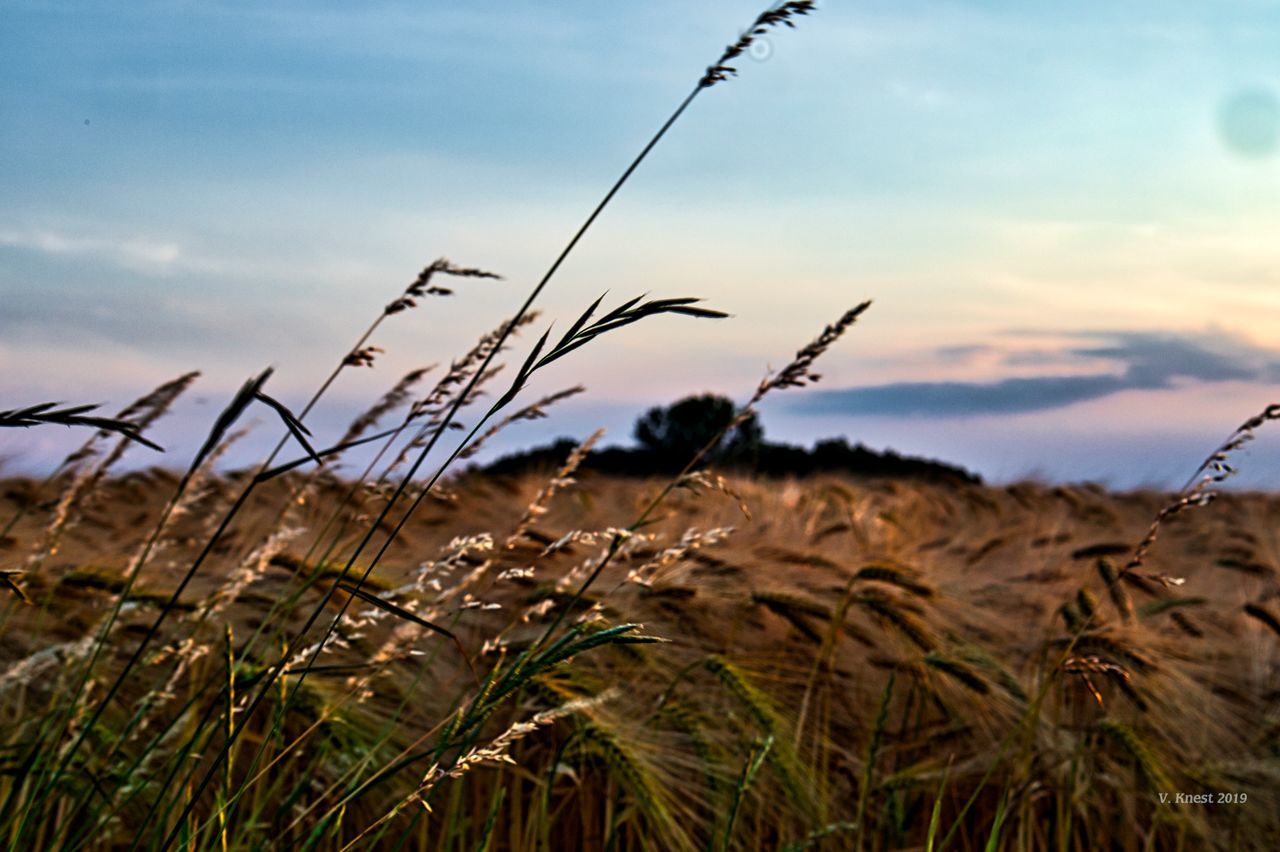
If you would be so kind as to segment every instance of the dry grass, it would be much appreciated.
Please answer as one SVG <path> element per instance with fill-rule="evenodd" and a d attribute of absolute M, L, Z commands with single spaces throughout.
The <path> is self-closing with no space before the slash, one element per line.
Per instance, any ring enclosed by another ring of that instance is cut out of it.
<path fill-rule="evenodd" d="M 266 837 L 300 846 L 322 824 L 321 848 L 339 848 L 359 835 L 372 849 L 405 831 L 424 848 L 566 848 L 719 847 L 726 813 L 734 812 L 731 848 L 769 848 L 810 838 L 815 848 L 897 848 L 922 843 L 942 772 L 948 771 L 939 820 L 947 830 L 970 795 L 979 797 L 951 842 L 962 848 L 985 843 L 998 803 L 1005 805 L 999 848 L 1266 848 L 1279 829 L 1278 642 L 1273 615 L 1280 542 L 1272 526 L 1280 496 L 1232 495 L 1166 524 L 1149 567 L 1187 580 L 1176 596 L 1119 597 L 1094 553 L 1112 543 L 1137 541 L 1168 499 L 1151 493 L 1112 495 L 1090 488 L 903 484 L 883 481 L 730 482 L 756 521 L 746 521 L 734 497 L 681 490 L 669 495 L 656 522 L 629 536 L 593 587 L 609 593 L 573 598 L 585 570 L 609 550 L 607 530 L 645 507 L 666 483 L 570 477 L 561 470 L 553 497 L 544 478 L 452 481 L 453 501 L 427 504 L 401 533 L 368 586 L 379 598 L 457 637 L 462 652 L 439 632 L 358 601 L 285 712 L 297 675 L 288 676 L 230 767 L 228 789 L 247 786 L 230 840 L 241 846 Z M 301 483 L 285 477 L 257 496 L 225 538 L 217 570 L 194 582 L 126 698 L 101 719 L 84 767 L 119 810 L 94 841 L 101 846 L 133 836 L 161 787 L 146 764 L 167 765 L 205 707 L 197 690 L 207 681 L 251 685 L 316 600 L 324 567 L 308 562 L 300 544 L 350 490 L 341 481 L 318 481 L 265 543 L 251 535 Z M 10 755 L 18 755 L 32 715 L 54 705 L 84 641 L 123 587 L 130 559 L 165 506 L 168 475 L 147 471 L 106 480 L 90 513 L 66 529 L 59 551 L 21 581 L 34 606 L 11 597 L 4 616 L 3 718 Z M 531 673 L 484 725 L 458 741 L 460 765 L 420 757 L 389 776 L 378 773 L 422 751 L 456 715 L 460 696 L 494 695 L 497 675 L 569 605 L 580 638 L 632 623 L 662 643 L 599 645 Z M 132 637 L 168 597 L 212 513 L 224 507 L 237 485 L 220 478 L 174 527 L 132 589 L 97 679 L 124 664 Z M 10 559 L 39 541 L 54 506 L 31 507 L 36 482 L 4 481 L 4 512 L 23 515 L 4 545 Z M 1207 791 L 1249 794 L 1245 804 L 1162 806 L 1158 795 Z M 745 762 L 766 738 L 770 744 L 748 788 L 734 796 Z M 352 529 L 374 498 L 365 497 L 342 510 Z M 62 794 L 72 800 L 88 781 L 69 775 Z M 140 707 L 147 713 L 122 743 L 116 739 Z M 731 529 L 693 548 L 699 532 Z M 218 614 L 190 635 L 202 609 Z M 213 826 L 213 801 L 194 812 Z"/>

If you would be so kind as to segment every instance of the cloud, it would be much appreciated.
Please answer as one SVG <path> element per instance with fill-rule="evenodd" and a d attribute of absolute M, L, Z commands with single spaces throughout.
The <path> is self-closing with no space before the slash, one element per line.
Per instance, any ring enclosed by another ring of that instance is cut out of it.
<path fill-rule="evenodd" d="M 14 248 L 52 256 L 83 256 L 104 260 L 132 271 L 162 273 L 171 270 L 183 257 L 183 247 L 174 242 L 144 237 L 117 239 L 71 235 L 47 229 L 20 230 L 6 229 L 0 231 L 0 247 Z"/>
<path fill-rule="evenodd" d="M 1280 353 L 1224 333 L 1182 335 L 1128 332 L 1078 333 L 1067 338 L 1089 338 L 1099 341 L 1094 345 L 1070 345 L 1053 349 L 1010 351 L 1001 360 L 1004 365 L 1028 365 L 1080 361 L 1092 365 L 1107 361 L 1119 369 L 1103 373 L 1012 377 L 990 382 L 901 382 L 812 393 L 792 406 L 797 413 L 929 418 L 1026 413 L 1053 409 L 1102 398 L 1127 390 L 1156 390 L 1169 388 L 1180 382 L 1274 381 L 1280 377 Z M 970 348 L 951 346 L 933 351 L 940 361 Z"/>
<path fill-rule="evenodd" d="M 961 344 L 939 347 L 934 350 L 932 354 L 941 359 L 965 361 L 977 356 L 987 354 L 995 348 L 987 344 Z"/>
<path fill-rule="evenodd" d="M 1181 337 L 1140 333 L 1115 334 L 1112 345 L 1072 349 L 1071 354 L 1082 357 L 1117 361 L 1125 366 L 1123 377 L 1127 386 L 1137 388 L 1158 388 L 1167 386 L 1173 378 L 1187 378 L 1203 381 L 1220 381 L 1262 379 L 1266 371 L 1249 356 L 1243 345 L 1229 338 L 1219 342 L 1236 345 L 1222 348 L 1236 351 L 1215 351 L 1199 341 Z M 1272 366 L 1280 362 L 1280 353 L 1267 353 Z M 1259 350 L 1253 354 L 1260 354 L 1265 350 Z"/>

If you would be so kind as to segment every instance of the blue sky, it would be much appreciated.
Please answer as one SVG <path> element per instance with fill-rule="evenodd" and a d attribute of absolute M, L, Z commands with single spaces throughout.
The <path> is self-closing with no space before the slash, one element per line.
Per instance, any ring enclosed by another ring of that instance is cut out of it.
<path fill-rule="evenodd" d="M 620 442 L 643 407 L 704 389 L 744 398 L 768 365 L 780 366 L 826 322 L 865 297 L 877 303 L 823 366 L 823 391 L 772 399 L 764 413 L 769 435 L 801 443 L 832 434 L 952 460 L 1002 480 L 1038 472 L 1050 478 L 1175 483 L 1234 425 L 1275 398 L 1280 349 L 1280 52 L 1280 6 L 1271 2 L 831 2 L 740 64 L 741 76 L 702 95 L 562 270 L 541 306 L 562 325 L 600 293 L 703 296 L 735 318 L 697 327 L 673 318 L 626 331 L 561 364 L 535 391 L 583 382 L 591 393 L 498 447 L 606 426 Z M 299 404 L 369 319 L 436 255 L 502 272 L 505 282 L 473 282 L 388 324 L 378 368 L 345 376 L 314 425 L 332 433 L 409 367 L 449 359 L 516 307 L 589 208 L 722 48 L 759 9 L 737 0 L 712 4 L 174 3 L 0 2 L 0 398 L 5 407 L 55 398 L 120 406 L 186 368 L 205 371 L 188 407 L 166 428 L 178 464 L 184 439 L 247 375 L 274 364 L 276 395 Z M 75 438 L 35 432 L 5 439 L 19 466 L 60 454 Z M 1280 444 L 1261 439 L 1245 465 L 1255 485 L 1274 485 Z"/>

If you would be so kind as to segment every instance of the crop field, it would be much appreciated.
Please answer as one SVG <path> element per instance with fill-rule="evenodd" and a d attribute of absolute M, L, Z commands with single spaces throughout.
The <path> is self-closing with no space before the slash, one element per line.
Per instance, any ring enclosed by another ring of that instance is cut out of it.
<path fill-rule="evenodd" d="M 822 478 L 771 481 L 687 476 L 638 530 L 622 534 L 669 482 L 574 475 L 568 467 L 516 478 L 458 477 L 423 505 L 358 591 L 339 579 L 342 562 L 377 509 L 378 494 L 329 475 L 273 479 L 222 535 L 200 574 L 175 596 L 181 577 L 241 489 L 245 477 L 211 477 L 188 488 L 159 537 L 151 535 L 177 480 L 159 469 L 105 478 L 66 500 L 77 479 L 5 480 L 1 506 L 13 518 L 2 553 L 29 566 L 4 606 L 2 696 L 7 831 L 40 847 L 155 848 L 167 835 L 200 847 L 531 849 L 608 848 L 1015 848 L 1022 849 L 1267 848 L 1280 829 L 1276 514 L 1280 497 L 1236 493 L 1166 520 L 1140 568 L 1118 575 L 1169 496 L 1090 488 Z M 104 713 L 93 713 L 161 612 L 170 613 Z M 325 614 L 347 613 L 320 651 L 321 627 L 301 631 L 319 604 Z M 1177 796 L 1209 794 L 1229 800 L 1177 805 Z M 227 748 L 228 718 L 246 730 Z"/>

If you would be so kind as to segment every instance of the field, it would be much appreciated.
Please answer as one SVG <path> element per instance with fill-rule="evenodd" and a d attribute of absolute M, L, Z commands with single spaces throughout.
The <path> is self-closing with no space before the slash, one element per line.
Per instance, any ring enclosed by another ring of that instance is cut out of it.
<path fill-rule="evenodd" d="M 340 376 L 382 364 L 382 323 L 498 274 L 438 258 L 383 304 L 302 407 L 292 407 L 296 375 L 277 393 L 270 368 L 246 380 L 201 435 L 184 434 L 170 470 L 138 456 L 199 374 L 186 372 L 108 417 L 94 405 L 38 403 L 0 410 L 0 432 L 69 426 L 84 443 L 64 458 L 32 458 L 0 480 L 0 839 L 11 850 L 965 850 L 1274 850 L 1280 846 L 1280 494 L 1220 492 L 1241 447 L 1280 413 L 1275 403 L 1231 433 L 1177 493 L 1113 493 L 1091 485 L 984 485 L 937 464 L 868 452 L 840 437 L 808 449 L 764 443 L 758 403 L 819 381 L 814 364 L 862 319 L 871 302 L 848 305 L 806 345 L 754 338 L 749 352 L 796 353 L 740 403 L 706 393 L 677 417 L 641 419 L 636 449 L 612 448 L 612 476 L 591 465 L 598 432 L 575 448 L 527 454 L 508 476 L 479 470 L 486 441 L 584 391 L 579 384 L 536 398 L 531 388 L 624 330 L 660 317 L 676 329 L 648 339 L 650 355 L 730 315 L 698 298 L 586 294 L 582 312 L 549 319 L 543 295 L 575 247 L 696 99 L 773 54 L 772 42 L 818 9 L 812 0 L 771 4 L 689 80 L 687 90 L 516 304 L 447 367 L 408 372 L 334 441 L 331 390 Z M 1280 365 L 1261 344 L 1214 353 L 1196 343 L 1222 334 L 1165 339 L 1150 330 L 1175 315 L 1153 312 L 1136 332 L 1056 332 L 1069 373 L 958 381 L 952 373 L 851 389 L 915 394 L 903 418 L 964 392 L 986 401 L 985 414 L 1052 410 L 1125 392 L 1160 393 L 1226 381 L 1270 387 Z M 3 231 L 0 244 L 74 258 L 102 293 L 89 261 L 100 255 L 167 268 L 183 258 L 177 246 Z M 188 307 L 176 290 L 161 301 L 184 315 L 218 314 L 235 340 L 287 344 L 330 338 L 296 316 L 276 327 L 230 297 L 243 282 Z M 59 291 L 85 347 L 73 358 L 49 330 L 15 376 L 62 364 L 63 374 L 98 381 L 97 320 L 114 315 Z M 1140 305 L 1176 303 L 1179 277 L 1209 265 L 1176 257 L 1177 234 L 1143 220 L 1115 240 L 1148 239 L 1174 277 Z M 929 349 L 944 373 L 957 351 L 986 352 L 1001 369 L 1057 363 L 1040 352 L 980 344 Z M 226 454 L 251 431 L 253 414 L 267 417 L 280 439 L 254 468 L 233 470 Z M 1224 269 L 1270 268 L 1236 253 L 1246 211 L 1206 242 Z M 815 288 L 787 263 L 768 311 L 798 314 Z M 635 280 L 664 282 L 664 250 L 634 228 Z M 903 257 L 934 241 L 928 224 L 889 206 Z M 807 159 L 807 128 L 752 168 L 773 187 L 775 164 Z M 126 336 L 185 342 L 187 327 L 164 328 L 131 305 Z M 1092 290 L 1061 282 L 1070 304 L 1124 289 L 1074 267 L 1080 244 L 1067 264 Z M 1067 233 L 1058 222 L 1004 222 L 1032 206 L 1010 203 L 997 224 L 1003 234 Z M 1020 177 L 1021 150 L 955 172 Z M 326 80 L 258 87 L 235 69 L 233 90 L 343 90 Z M 246 48 L 185 50 L 158 34 L 165 55 L 247 56 Z M 956 263 L 986 283 L 1038 278 L 983 270 L 962 252 Z M 898 145 L 912 136 L 871 113 L 856 119 Z M 1015 79 L 1004 50 L 971 49 L 1001 58 L 981 79 Z M 658 372 L 635 347 L 623 359 L 639 380 Z M 991 289 L 963 297 L 970 323 L 987 310 Z M 319 15 L 347 56 L 352 29 Z M 915 102 L 946 107 L 948 97 L 907 87 Z M 391 16 L 397 52 L 415 31 Z M 567 65 L 557 76 L 578 80 L 600 69 Z M 948 201 L 946 219 L 970 218 L 969 205 Z M 659 196 L 663 211 L 686 207 L 685 195 Z M 1223 313 L 1186 303 L 1197 324 Z M 726 274 L 727 286 L 743 293 L 761 285 Z M 306 309 L 345 315 L 349 282 L 338 304 Z M 939 131 L 950 157 L 963 129 Z M 905 144 L 913 182 L 924 157 Z M 1076 373 L 1102 358 L 1115 373 Z M 1109 302 L 1088 308 L 1115 328 Z M 1280 109 L 1260 127 L 1269 147 Z M 1041 155 L 1074 184 L 1077 170 Z M 1124 183 L 1117 199 L 1151 194 Z M 234 269 L 197 259 L 190 270 Z"/>
<path fill-rule="evenodd" d="M 1239 493 L 1166 519 L 1139 575 L 1185 579 L 1184 586 L 1115 580 L 1169 495 L 1107 493 L 1097 488 L 818 478 L 788 482 L 688 477 L 619 548 L 592 586 L 574 597 L 614 540 L 668 483 L 581 476 L 566 470 L 508 480 L 461 476 L 425 502 L 354 597 L 343 584 L 326 609 L 352 603 L 331 643 L 313 659 L 302 649 L 248 717 L 255 689 L 334 580 L 381 497 L 332 475 L 278 477 L 253 495 L 192 582 L 170 603 L 181 578 L 246 479 L 213 476 L 186 493 L 130 589 L 125 581 L 178 480 L 154 469 L 107 478 L 60 502 L 75 478 L 3 481 L 3 511 L 18 520 L 3 540 L 5 565 L 27 565 L 3 615 L 4 830 L 28 848 L 156 848 L 164 841 L 199 848 L 422 848 L 426 849 L 723 848 L 1268 849 L 1280 830 L 1276 515 L 1280 497 Z M 104 714 L 87 718 L 167 601 L 171 615 Z M 123 602 L 87 684 L 76 692 L 95 634 Z M 230 706 L 246 728 L 218 766 Z M 76 736 L 84 739 L 56 778 L 49 772 Z M 1211 794 L 1213 803 L 1176 803 L 1177 794 Z"/>

